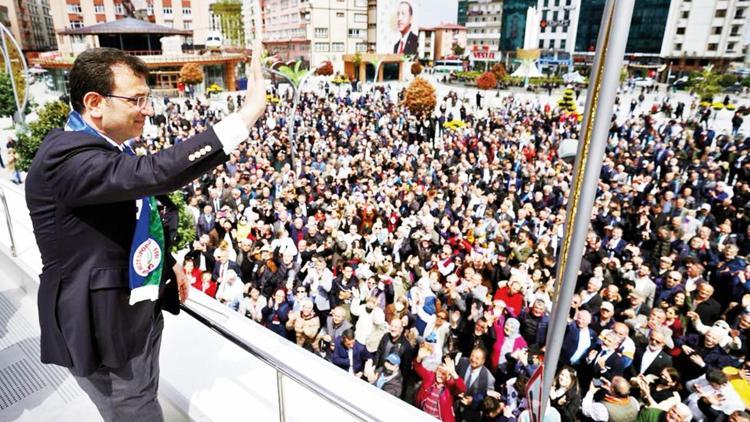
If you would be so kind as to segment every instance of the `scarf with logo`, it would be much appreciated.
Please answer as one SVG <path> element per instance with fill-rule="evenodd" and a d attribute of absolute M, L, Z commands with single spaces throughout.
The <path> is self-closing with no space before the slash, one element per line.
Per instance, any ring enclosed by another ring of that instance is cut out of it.
<path fill-rule="evenodd" d="M 164 233 L 155 198 L 150 196 L 146 196 L 136 201 L 136 226 L 129 256 L 129 266 L 130 305 L 147 300 L 157 300 L 159 293 L 159 288 L 164 260 Z M 86 123 L 78 112 L 72 110 L 65 125 L 65 130 L 84 132 L 106 140 L 104 136 Z M 128 145 L 122 145 L 122 151 L 130 155 L 136 155 Z"/>

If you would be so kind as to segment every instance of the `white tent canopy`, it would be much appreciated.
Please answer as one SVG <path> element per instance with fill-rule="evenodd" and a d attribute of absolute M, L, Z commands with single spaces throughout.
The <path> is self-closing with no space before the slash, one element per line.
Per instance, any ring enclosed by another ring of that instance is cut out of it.
<path fill-rule="evenodd" d="M 543 76 L 533 61 L 529 60 L 523 60 L 518 68 L 513 72 L 511 76 L 516 77 L 530 78 Z"/>
<path fill-rule="evenodd" d="M 579 74 L 580 73 L 576 71 L 574 72 L 568 73 L 564 75 L 563 76 L 563 81 L 566 83 L 584 83 L 585 79 Z"/>

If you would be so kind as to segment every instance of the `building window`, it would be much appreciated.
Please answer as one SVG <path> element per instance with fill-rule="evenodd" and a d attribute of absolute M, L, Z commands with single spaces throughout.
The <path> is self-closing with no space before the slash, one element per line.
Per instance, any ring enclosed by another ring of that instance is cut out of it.
<path fill-rule="evenodd" d="M 85 25 L 83 25 L 83 21 L 72 21 L 70 22 L 70 26 L 72 29 L 76 29 L 81 28 Z"/>
<path fill-rule="evenodd" d="M 365 36 L 365 31 L 361 29 L 348 29 L 349 37 L 354 38 L 364 38 Z"/>
<path fill-rule="evenodd" d="M 566 47 L 566 41 L 567 40 L 563 39 L 561 41 L 560 39 L 560 44 L 559 48 L 562 50 L 564 50 Z"/>
<path fill-rule="evenodd" d="M 192 21 L 183 21 L 183 29 L 189 30 L 192 29 Z"/>
<path fill-rule="evenodd" d="M 674 50 L 677 51 L 681 51 L 682 49 L 682 44 L 680 43 L 678 43 L 674 45 Z"/>
<path fill-rule="evenodd" d="M 326 28 L 316 27 L 314 31 L 315 35 L 315 38 L 327 38 L 328 36 L 328 28 Z"/>
<path fill-rule="evenodd" d="M 115 4 L 115 14 L 120 15 L 124 15 L 125 13 L 123 4 L 119 3 Z"/>
<path fill-rule="evenodd" d="M 539 48 L 542 49 L 544 48 L 544 40 L 539 40 Z"/>
<path fill-rule="evenodd" d="M 678 27 L 676 30 L 676 34 L 679 35 L 684 35 L 685 33 L 685 27 Z"/>
<path fill-rule="evenodd" d="M 152 3 L 148 3 L 147 8 L 147 15 L 152 16 L 154 15 L 154 7 Z"/>
<path fill-rule="evenodd" d="M 746 9 L 742 8 L 737 8 L 736 10 L 735 17 L 733 18 L 738 19 L 743 18 L 744 10 Z"/>
<path fill-rule="evenodd" d="M 733 52 L 735 48 L 736 43 L 735 42 L 731 42 L 727 44 L 727 52 Z"/>
<path fill-rule="evenodd" d="M 191 16 L 192 10 L 191 8 L 187 7 L 183 7 L 182 10 L 182 15 L 185 16 Z"/>
<path fill-rule="evenodd" d="M 316 42 L 315 45 L 315 51 L 318 52 L 328 52 L 329 50 L 329 45 L 328 43 L 324 43 Z"/>
<path fill-rule="evenodd" d="M 739 35 L 739 30 L 740 26 L 736 25 L 734 27 L 733 25 L 730 34 L 730 36 L 735 36 Z"/>
<path fill-rule="evenodd" d="M 336 15 L 337 18 L 344 18 L 345 16 L 346 15 L 342 12 L 337 12 Z"/>
<path fill-rule="evenodd" d="M 354 22 L 359 23 L 367 23 L 367 14 L 356 13 L 354 16 Z"/>
<path fill-rule="evenodd" d="M 335 42 L 333 43 L 332 44 L 332 52 L 343 52 L 344 50 L 344 43 L 340 42 Z"/>
<path fill-rule="evenodd" d="M 715 17 L 719 18 L 726 17 L 726 9 L 722 9 L 720 10 L 716 10 L 715 15 Z"/>
<path fill-rule="evenodd" d="M 367 7 L 367 0 L 355 0 L 355 7 Z"/>
<path fill-rule="evenodd" d="M 689 17 L 689 11 L 683 11 L 681 15 L 681 18 L 686 19 Z"/>
<path fill-rule="evenodd" d="M 81 14 L 82 12 L 81 6 L 77 4 L 69 4 L 68 3 L 67 8 L 68 13 L 73 14 Z"/>
<path fill-rule="evenodd" d="M 713 35 L 720 35 L 722 31 L 722 27 L 713 27 L 712 32 Z"/>
<path fill-rule="evenodd" d="M 163 7 L 163 14 L 166 15 L 172 15 L 173 13 L 173 11 L 171 7 Z"/>
<path fill-rule="evenodd" d="M 718 44 L 716 43 L 709 43 L 708 46 L 707 50 L 710 51 L 717 51 L 718 47 Z"/>
<path fill-rule="evenodd" d="M 356 45 L 355 47 L 357 52 L 366 52 L 367 50 L 367 44 L 365 43 L 356 43 Z"/>
<path fill-rule="evenodd" d="M 95 4 L 94 7 L 95 13 L 100 14 L 104 14 L 105 12 L 105 6 L 102 4 Z"/>

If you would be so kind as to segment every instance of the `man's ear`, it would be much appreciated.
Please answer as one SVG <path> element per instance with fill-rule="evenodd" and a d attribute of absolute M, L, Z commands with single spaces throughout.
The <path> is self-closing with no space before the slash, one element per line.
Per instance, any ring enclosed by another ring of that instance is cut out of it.
<path fill-rule="evenodd" d="M 93 118 L 101 118 L 103 113 L 102 109 L 103 105 L 104 97 L 100 94 L 93 92 L 87 92 L 83 98 L 84 110 Z"/>

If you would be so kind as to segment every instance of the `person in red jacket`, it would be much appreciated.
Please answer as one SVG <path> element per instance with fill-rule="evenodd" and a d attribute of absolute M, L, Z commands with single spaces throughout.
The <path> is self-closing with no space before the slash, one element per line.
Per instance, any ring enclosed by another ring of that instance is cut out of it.
<path fill-rule="evenodd" d="M 508 283 L 500 282 L 500 288 L 494 293 L 493 301 L 497 301 L 502 300 L 505 304 L 505 310 L 513 317 L 517 317 L 519 316 L 524 304 L 524 295 L 522 291 L 522 285 L 521 281 L 514 277 L 511 277 L 511 279 Z"/>
<path fill-rule="evenodd" d="M 430 371 L 423 367 L 421 361 L 432 353 L 430 349 L 424 346 L 420 348 L 414 364 L 414 370 L 423 381 L 416 396 L 416 404 L 418 408 L 444 422 L 455 422 L 454 405 L 455 398 L 465 393 L 466 387 L 463 379 L 459 377 L 455 370 L 455 365 L 451 358 L 446 357 L 443 364 L 439 365 L 435 372 Z"/>

